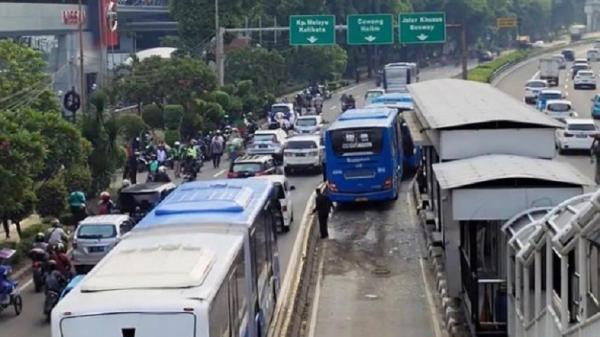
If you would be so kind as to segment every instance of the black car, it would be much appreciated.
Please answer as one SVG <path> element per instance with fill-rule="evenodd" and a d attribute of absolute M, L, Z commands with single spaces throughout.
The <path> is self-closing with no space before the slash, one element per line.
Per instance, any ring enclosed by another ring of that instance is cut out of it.
<path fill-rule="evenodd" d="M 492 52 L 488 50 L 483 50 L 478 52 L 478 61 L 481 62 L 488 62 L 493 60 L 494 58 L 494 56 Z"/>
<path fill-rule="evenodd" d="M 561 53 L 565 58 L 565 60 L 571 62 L 575 60 L 575 54 L 573 50 L 571 49 L 566 49 L 561 52 Z"/>
<path fill-rule="evenodd" d="M 119 196 L 119 208 L 122 213 L 128 213 L 136 222 L 140 220 L 168 195 L 172 191 L 178 186 L 172 183 L 150 182 L 148 183 L 132 185 L 120 191 Z"/>
<path fill-rule="evenodd" d="M 236 159 L 230 167 L 228 178 L 244 178 L 262 175 L 281 174 L 281 169 L 276 164 L 272 156 L 268 155 L 245 155 Z"/>

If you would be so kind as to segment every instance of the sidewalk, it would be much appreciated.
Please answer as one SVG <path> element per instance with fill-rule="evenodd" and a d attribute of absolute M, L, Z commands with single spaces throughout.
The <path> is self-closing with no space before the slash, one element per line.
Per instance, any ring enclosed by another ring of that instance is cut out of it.
<path fill-rule="evenodd" d="M 15 225 L 11 223 L 9 226 L 10 230 L 10 239 L 7 240 L 3 227 L 0 234 L 0 245 L 6 242 L 19 242 L 19 236 Z M 21 230 L 23 231 L 28 228 L 32 225 L 37 224 L 41 222 L 41 220 L 37 214 L 32 214 L 27 218 L 20 222 Z"/>

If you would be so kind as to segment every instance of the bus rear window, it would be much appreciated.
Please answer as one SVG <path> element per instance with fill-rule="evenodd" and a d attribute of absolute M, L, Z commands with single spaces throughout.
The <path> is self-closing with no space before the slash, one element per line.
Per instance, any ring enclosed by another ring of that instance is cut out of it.
<path fill-rule="evenodd" d="M 338 155 L 365 152 L 380 153 L 382 149 L 383 135 L 383 130 L 378 128 L 372 128 L 368 129 L 360 129 L 338 130 L 332 131 L 331 134 L 332 145 L 334 152 Z"/>

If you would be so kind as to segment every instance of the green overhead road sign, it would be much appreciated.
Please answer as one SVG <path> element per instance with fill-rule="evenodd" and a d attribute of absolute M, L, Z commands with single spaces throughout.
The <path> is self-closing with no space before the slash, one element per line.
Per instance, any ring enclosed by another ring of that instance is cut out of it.
<path fill-rule="evenodd" d="M 326 45 L 335 44 L 335 15 L 291 15 L 289 22 L 289 40 L 291 45 Z"/>
<path fill-rule="evenodd" d="M 393 44 L 393 15 L 389 14 L 363 14 L 361 15 L 349 15 L 347 18 L 347 43 L 351 45 L 360 45 Z"/>
<path fill-rule="evenodd" d="M 404 13 L 399 15 L 399 31 L 400 43 L 409 44 L 444 43 L 446 38 L 446 32 L 445 13 L 441 12 L 422 12 L 420 13 Z"/>

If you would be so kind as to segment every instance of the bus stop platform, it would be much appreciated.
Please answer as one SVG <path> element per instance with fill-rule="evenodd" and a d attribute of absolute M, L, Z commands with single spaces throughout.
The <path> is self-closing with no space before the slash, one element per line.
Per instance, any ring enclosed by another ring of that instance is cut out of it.
<path fill-rule="evenodd" d="M 425 259 L 427 255 L 422 233 L 413 206 L 409 204 L 407 191 L 409 183 L 404 182 L 398 201 L 374 204 L 357 204 L 336 209 L 329 222 L 330 239 L 322 241 L 322 248 L 308 333 L 310 337 L 368 336 L 389 337 L 437 337 L 446 335 L 440 324 L 441 319 L 430 288 L 434 283 Z"/>

